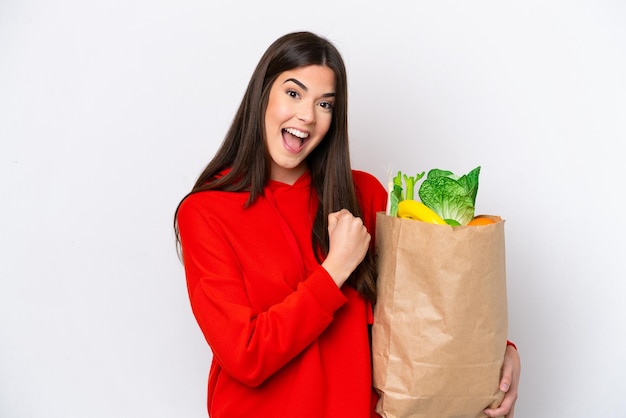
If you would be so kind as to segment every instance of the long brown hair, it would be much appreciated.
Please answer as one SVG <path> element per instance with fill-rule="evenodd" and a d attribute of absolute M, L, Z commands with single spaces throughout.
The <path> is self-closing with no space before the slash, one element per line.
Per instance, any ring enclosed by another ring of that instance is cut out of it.
<path fill-rule="evenodd" d="M 237 112 L 223 142 L 215 155 L 202 172 L 188 195 L 206 190 L 246 191 L 250 193 L 247 205 L 253 204 L 263 191 L 270 177 L 270 159 L 265 140 L 264 117 L 272 84 L 281 73 L 297 68 L 312 65 L 326 66 L 334 72 L 336 85 L 332 121 L 326 136 L 307 158 L 307 165 L 310 171 L 312 184 L 316 191 L 319 201 L 312 232 L 312 245 L 319 262 L 329 251 L 327 215 L 343 208 L 350 210 L 355 216 L 362 216 L 355 192 L 349 154 L 347 110 L 347 80 L 344 62 L 336 47 L 326 39 L 309 32 L 295 32 L 280 37 L 265 52 L 254 71 Z M 371 251 L 348 279 L 347 284 L 355 288 L 363 296 L 374 303 L 376 297 L 375 268 Z M 177 208 L 174 223 L 177 246 L 180 251 L 180 237 L 177 225 Z M 227 174 L 220 175 L 228 168 Z"/>

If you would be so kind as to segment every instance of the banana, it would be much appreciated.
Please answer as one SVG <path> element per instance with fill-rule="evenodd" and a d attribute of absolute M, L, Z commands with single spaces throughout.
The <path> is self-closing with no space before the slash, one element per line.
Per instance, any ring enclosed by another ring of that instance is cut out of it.
<path fill-rule="evenodd" d="M 434 224 L 447 225 L 443 219 L 432 210 L 421 202 L 414 200 L 404 200 L 398 203 L 398 209 L 397 213 L 398 217 L 413 219 Z"/>

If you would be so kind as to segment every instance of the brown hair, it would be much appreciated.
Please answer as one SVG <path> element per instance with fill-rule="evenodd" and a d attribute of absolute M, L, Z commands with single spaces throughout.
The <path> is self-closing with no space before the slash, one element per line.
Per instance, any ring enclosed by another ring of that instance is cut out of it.
<path fill-rule="evenodd" d="M 295 32 L 280 37 L 266 50 L 253 73 L 235 117 L 218 151 L 202 172 L 188 195 L 206 190 L 249 191 L 248 205 L 252 204 L 261 195 L 270 177 L 270 158 L 266 147 L 264 117 L 272 84 L 281 73 L 297 68 L 312 65 L 321 65 L 330 68 L 335 74 L 335 98 L 332 121 L 326 136 L 307 158 L 307 165 L 310 171 L 312 184 L 317 193 L 319 203 L 313 226 L 312 245 L 319 262 L 328 253 L 329 245 L 327 215 L 343 208 L 350 210 L 355 216 L 361 216 L 361 210 L 357 202 L 351 170 L 348 137 L 347 104 L 347 80 L 344 62 L 336 47 L 326 39 L 309 32 Z M 364 260 L 348 279 L 347 284 L 353 287 L 364 297 L 374 302 L 376 297 L 375 272 L 373 257 L 370 250 Z M 180 250 L 180 238 L 175 215 L 174 223 L 177 245 Z M 229 169 L 225 175 L 220 174 Z"/>

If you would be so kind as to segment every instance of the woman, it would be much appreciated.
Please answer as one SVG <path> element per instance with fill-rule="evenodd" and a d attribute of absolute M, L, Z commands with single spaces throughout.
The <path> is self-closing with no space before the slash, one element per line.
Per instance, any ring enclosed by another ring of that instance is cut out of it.
<path fill-rule="evenodd" d="M 372 388 L 370 348 L 368 330 L 373 318 L 371 307 L 376 298 L 375 271 L 372 252 L 375 214 L 385 209 L 387 194 L 382 185 L 372 175 L 351 170 L 348 144 L 346 71 L 340 54 L 330 42 L 311 33 L 302 32 L 283 35 L 268 48 L 256 68 L 224 142 L 177 209 L 176 228 L 186 272 L 189 295 L 193 312 L 213 353 L 208 392 L 208 409 L 210 417 L 375 417 L 374 407 L 377 397 Z M 519 360 L 515 350 L 507 348 L 502 382 L 512 386 L 496 416 L 511 412 L 516 397 Z"/>

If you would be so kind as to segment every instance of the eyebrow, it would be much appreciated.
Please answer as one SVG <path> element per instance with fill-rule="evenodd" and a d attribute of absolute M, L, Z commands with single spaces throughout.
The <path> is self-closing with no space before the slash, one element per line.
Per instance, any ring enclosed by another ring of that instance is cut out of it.
<path fill-rule="evenodd" d="M 283 84 L 285 84 L 288 82 L 292 82 L 296 84 L 305 91 L 308 91 L 308 89 L 303 83 L 298 80 L 294 78 L 289 78 L 285 80 Z M 331 93 L 326 93 L 321 96 L 323 97 L 335 97 L 335 93 L 333 92 Z"/>

